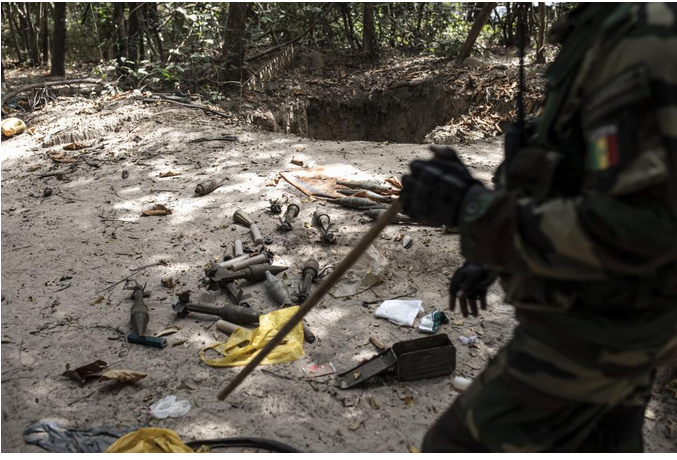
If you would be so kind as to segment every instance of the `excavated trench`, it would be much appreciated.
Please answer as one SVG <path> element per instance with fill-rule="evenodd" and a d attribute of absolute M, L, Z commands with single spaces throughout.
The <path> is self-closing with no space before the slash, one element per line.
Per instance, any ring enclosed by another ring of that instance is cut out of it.
<path fill-rule="evenodd" d="M 426 135 L 438 126 L 446 124 L 451 118 L 467 113 L 469 105 L 467 98 L 456 97 L 445 90 L 442 82 L 435 78 L 423 80 L 402 82 L 392 85 L 388 90 L 377 90 L 367 94 L 363 91 L 354 91 L 355 95 L 349 98 L 340 98 L 330 93 L 321 97 L 306 97 L 289 101 L 252 121 L 266 129 L 291 133 L 314 139 L 354 141 L 358 140 L 375 142 L 422 143 Z"/>

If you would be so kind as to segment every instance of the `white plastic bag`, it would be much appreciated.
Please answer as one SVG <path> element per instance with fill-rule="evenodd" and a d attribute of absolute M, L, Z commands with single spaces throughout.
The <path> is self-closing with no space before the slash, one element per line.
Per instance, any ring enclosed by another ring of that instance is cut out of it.
<path fill-rule="evenodd" d="M 150 406 L 151 415 L 159 419 L 164 419 L 168 417 L 180 417 L 188 413 L 191 407 L 190 401 L 184 400 L 177 401 L 175 395 L 170 395 L 156 402 Z"/>
<path fill-rule="evenodd" d="M 348 271 L 338 282 L 330 293 L 335 298 L 347 297 L 356 295 L 368 289 L 372 286 L 382 281 L 388 270 L 389 261 L 386 257 L 379 253 L 373 245 L 370 245 L 366 251 L 362 254 L 351 270 Z"/>
<path fill-rule="evenodd" d="M 384 318 L 398 325 L 412 327 L 415 319 L 419 313 L 423 312 L 422 304 L 422 300 L 387 300 L 382 303 L 375 312 L 375 316 L 378 318 Z"/>

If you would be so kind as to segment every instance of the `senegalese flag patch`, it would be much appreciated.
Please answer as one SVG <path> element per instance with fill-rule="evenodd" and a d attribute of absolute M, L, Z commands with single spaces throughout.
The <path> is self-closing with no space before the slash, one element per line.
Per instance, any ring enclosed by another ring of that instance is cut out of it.
<path fill-rule="evenodd" d="M 618 141 L 617 127 L 613 125 L 608 125 L 595 130 L 588 136 L 588 165 L 590 170 L 597 171 L 601 171 L 617 165 L 620 159 Z"/>

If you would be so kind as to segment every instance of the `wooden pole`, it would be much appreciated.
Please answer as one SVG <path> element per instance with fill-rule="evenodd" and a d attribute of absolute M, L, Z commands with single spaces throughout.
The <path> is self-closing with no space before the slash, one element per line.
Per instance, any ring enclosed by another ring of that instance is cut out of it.
<path fill-rule="evenodd" d="M 335 268 L 324 281 L 301 306 L 300 308 L 280 330 L 253 358 L 228 385 L 223 388 L 218 394 L 218 399 L 223 400 L 235 390 L 244 380 L 291 331 L 322 298 L 357 261 L 383 230 L 394 218 L 400 210 L 399 200 L 395 200 L 391 205 L 375 222 L 366 234 L 360 239 L 356 245 Z"/>

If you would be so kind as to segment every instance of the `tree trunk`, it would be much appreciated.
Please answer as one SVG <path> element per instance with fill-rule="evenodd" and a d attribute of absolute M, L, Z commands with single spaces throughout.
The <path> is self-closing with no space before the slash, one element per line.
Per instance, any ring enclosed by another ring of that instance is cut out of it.
<path fill-rule="evenodd" d="M 249 3 L 230 2 L 229 6 L 224 43 L 222 53 L 225 60 L 225 68 L 223 76 L 226 81 L 234 81 L 241 82 L 243 73 L 246 36 L 246 20 Z"/>
<path fill-rule="evenodd" d="M 51 67 L 50 75 L 64 77 L 66 74 L 65 68 L 66 38 L 66 8 L 67 4 L 63 2 L 55 2 L 53 5 L 53 16 L 54 26 L 52 46 Z"/>
<path fill-rule="evenodd" d="M 159 12 L 157 7 L 157 3 L 151 2 L 147 4 L 148 8 L 147 13 L 147 19 L 149 27 L 156 40 L 157 44 L 157 52 L 159 56 L 160 62 L 165 62 L 163 51 L 163 40 L 159 22 L 160 17 Z"/>
<path fill-rule="evenodd" d="M 138 64 L 139 54 L 140 24 L 139 22 L 138 9 L 140 4 L 133 2 L 129 2 L 129 9 L 128 22 L 129 26 L 128 47 L 129 56 L 128 57 L 131 62 L 130 68 L 136 68 Z"/>
<path fill-rule="evenodd" d="M 546 22 L 546 6 L 544 2 L 538 2 L 538 24 L 537 47 L 537 55 L 536 62 L 540 64 L 545 63 L 544 42 Z"/>
<path fill-rule="evenodd" d="M 114 7 L 114 12 L 116 27 L 116 41 L 117 47 L 115 56 L 119 63 L 121 62 L 121 58 L 128 59 L 129 57 L 127 38 L 125 15 L 125 4 L 122 2 L 113 3 Z"/>
<path fill-rule="evenodd" d="M 376 58 L 377 53 L 377 49 L 375 29 L 374 21 L 373 4 L 364 2 L 363 19 L 363 37 L 362 48 L 365 58 L 372 60 Z"/>
<path fill-rule="evenodd" d="M 339 7 L 341 11 L 343 19 L 345 32 L 350 44 L 352 48 L 360 49 L 361 47 L 355 36 L 354 29 L 351 17 L 350 7 L 350 3 L 339 3 Z"/>
<path fill-rule="evenodd" d="M 12 19 L 12 3 L 3 3 L 2 5 L 5 9 L 4 13 L 8 20 L 10 31 L 10 33 L 17 57 L 19 63 L 23 63 L 24 61 L 22 50 L 17 34 L 17 31 L 15 27 L 14 22 Z"/>
<path fill-rule="evenodd" d="M 484 3 L 481 11 L 475 20 L 466 40 L 457 58 L 457 63 L 462 63 L 470 54 L 478 36 L 486 23 L 492 11 L 496 5 L 495 1 L 494 3 Z"/>
<path fill-rule="evenodd" d="M 40 29 L 41 42 L 42 54 L 42 64 L 47 65 L 49 61 L 49 34 L 48 25 L 49 7 L 49 3 L 45 2 L 40 4 L 42 11 Z"/>

